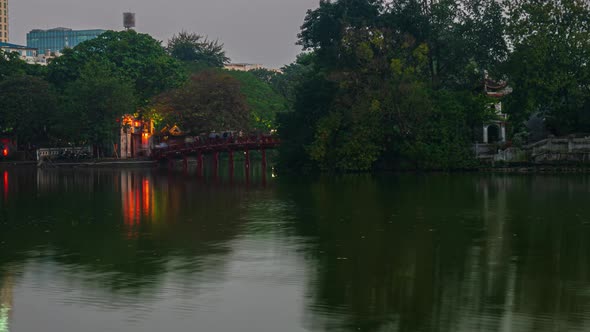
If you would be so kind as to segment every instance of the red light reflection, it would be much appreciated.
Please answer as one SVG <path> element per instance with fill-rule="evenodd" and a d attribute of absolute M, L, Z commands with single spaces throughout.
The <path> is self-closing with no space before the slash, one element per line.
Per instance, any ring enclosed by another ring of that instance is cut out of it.
<path fill-rule="evenodd" d="M 143 220 L 148 220 L 153 218 L 154 214 L 154 198 L 152 184 L 149 178 L 140 175 L 129 173 L 123 173 L 121 176 L 121 190 L 123 219 L 125 224 L 130 227 L 130 233 L 132 228 L 141 224 Z M 133 237 L 131 232 L 128 236 Z"/>
<path fill-rule="evenodd" d="M 5 201 L 8 197 L 9 183 L 8 171 L 4 171 L 3 174 L 3 189 L 4 197 Z"/>

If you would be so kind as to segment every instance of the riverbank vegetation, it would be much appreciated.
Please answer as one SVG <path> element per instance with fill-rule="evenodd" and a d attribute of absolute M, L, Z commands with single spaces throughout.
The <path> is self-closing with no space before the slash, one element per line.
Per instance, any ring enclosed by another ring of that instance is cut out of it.
<path fill-rule="evenodd" d="M 510 136 L 527 135 L 525 121 L 533 114 L 542 114 L 547 129 L 559 135 L 582 131 L 589 132 L 590 101 L 588 58 L 590 50 L 587 22 L 590 13 L 587 3 L 575 0 L 527 1 L 459 0 L 429 1 L 401 0 L 391 1 L 367 0 L 363 1 L 322 1 L 317 9 L 308 12 L 299 37 L 299 42 L 310 54 L 312 68 L 295 91 L 294 111 L 284 115 L 280 122 L 280 133 L 284 140 L 281 153 L 284 166 L 296 168 L 353 171 L 381 168 L 440 169 L 468 168 L 476 165 L 471 149 L 472 143 L 481 140 L 481 124 L 496 117 L 483 93 L 483 79 L 486 74 L 497 80 L 507 81 L 514 92 L 505 98 L 505 109 L 510 117 Z"/>
<path fill-rule="evenodd" d="M 4 87 L 0 93 L 0 135 L 17 137 L 21 149 L 43 146 L 76 146 L 91 145 L 108 151 L 116 141 L 121 126 L 120 119 L 124 114 L 134 114 L 139 117 L 154 119 L 158 127 L 176 124 L 187 132 L 200 133 L 204 131 L 239 130 L 269 130 L 274 127 L 275 113 L 285 110 L 284 100 L 267 83 L 248 73 L 235 73 L 222 68 L 229 60 L 225 55 L 222 44 L 192 33 L 182 32 L 172 37 L 166 48 L 151 36 L 130 30 L 121 32 L 109 31 L 96 38 L 66 50 L 46 67 L 25 64 L 17 54 L 0 53 L 0 86 Z"/>
<path fill-rule="evenodd" d="M 226 71 L 222 68 L 229 60 L 220 42 L 194 33 L 181 32 L 171 38 L 165 47 L 150 36 L 132 31 L 109 32 L 66 51 L 46 68 L 26 65 L 13 55 L 0 55 L 0 99 L 5 100 L 0 111 L 0 131 L 13 133 L 25 141 L 37 144 L 109 144 L 116 130 L 114 119 L 128 112 L 153 118 L 161 125 L 175 123 L 190 131 L 235 129 L 244 130 L 277 130 L 282 140 L 280 151 L 281 169 L 308 170 L 368 171 L 375 169 L 464 169 L 478 166 L 472 151 L 472 144 L 481 140 L 481 124 L 498 119 L 490 98 L 484 93 L 484 77 L 508 83 L 512 92 L 502 100 L 504 111 L 509 114 L 508 143 L 521 144 L 532 134 L 527 122 L 532 116 L 541 121 L 543 131 L 557 135 L 590 132 L 590 30 L 587 24 L 590 8 L 586 2 L 579 0 L 530 1 L 460 0 L 423 1 L 415 0 L 321 0 L 318 8 L 308 11 L 298 36 L 303 50 L 295 62 L 276 71 L 260 69 L 249 72 Z"/>

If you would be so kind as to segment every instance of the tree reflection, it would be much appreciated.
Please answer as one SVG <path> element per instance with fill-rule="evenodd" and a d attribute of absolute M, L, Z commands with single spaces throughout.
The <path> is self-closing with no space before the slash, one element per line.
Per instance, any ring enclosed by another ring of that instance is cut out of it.
<path fill-rule="evenodd" d="M 125 170 L 117 171 L 96 169 L 92 170 L 40 170 L 31 178 L 30 172 L 10 171 L 13 184 L 21 189 L 12 191 L 10 198 L 0 209 L 0 224 L 4 224 L 0 237 L 0 267 L 10 263 L 23 264 L 32 259 L 58 262 L 65 267 L 63 271 L 70 279 L 75 275 L 86 287 L 107 289 L 110 294 L 141 294 L 146 297 L 154 296 L 166 273 L 170 271 L 186 274 L 187 278 L 220 278 L 223 274 L 224 258 L 231 250 L 228 243 L 239 234 L 241 227 L 242 201 L 249 195 L 245 187 L 206 185 L 193 177 L 150 171 Z"/>
<path fill-rule="evenodd" d="M 305 322 L 311 331 L 588 331 L 590 312 L 590 212 L 585 202 L 590 181 L 587 177 L 523 177 L 472 175 L 434 175 L 350 176 L 313 179 L 282 179 L 277 186 L 263 186 L 254 172 L 251 181 L 202 178 L 192 174 L 146 170 L 81 170 L 9 171 L 9 195 L 0 207 L 0 307 L 11 308 L 11 288 L 21 276 L 18 271 L 30 271 L 30 266 L 51 266 L 69 288 L 99 293 L 101 305 L 120 309 L 157 301 L 172 276 L 179 295 L 199 295 L 207 281 L 223 279 L 240 240 L 244 249 L 239 266 L 268 268 L 269 280 L 276 275 L 303 280 L 306 287 Z M 270 254 L 251 258 L 250 246 Z M 40 285 L 44 285 L 43 273 L 29 273 Z M 5 318 L 12 312 L 3 310 Z"/>
<path fill-rule="evenodd" d="M 10 317 L 13 306 L 13 284 L 11 276 L 8 274 L 0 273 L 0 332 L 9 332 Z"/>
<path fill-rule="evenodd" d="M 303 236 L 315 238 L 314 244 L 309 250 L 316 273 L 309 281 L 308 323 L 312 329 L 342 331 L 582 331 L 588 327 L 590 311 L 589 249 L 587 243 L 589 232 L 590 211 L 584 208 L 583 198 L 590 181 L 586 178 L 549 178 L 439 175 L 435 176 L 405 176 L 383 177 L 357 176 L 325 179 L 293 189 L 293 183 L 285 186 L 285 194 L 296 202 L 298 222 L 293 224 Z M 570 193 L 564 197 L 564 184 Z"/>

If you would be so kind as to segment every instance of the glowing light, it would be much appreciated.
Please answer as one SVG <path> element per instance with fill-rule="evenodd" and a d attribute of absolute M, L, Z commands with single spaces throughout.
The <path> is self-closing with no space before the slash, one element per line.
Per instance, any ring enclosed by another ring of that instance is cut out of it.
<path fill-rule="evenodd" d="M 137 227 L 144 221 L 143 217 L 153 218 L 153 209 L 155 202 L 153 185 L 148 178 L 139 179 L 129 175 L 122 176 L 121 184 L 122 202 L 124 222 L 128 227 L 128 237 L 131 238 L 137 236 Z"/>
<path fill-rule="evenodd" d="M 8 197 L 9 183 L 8 173 L 9 172 L 5 171 L 3 173 L 3 184 L 4 198 L 6 199 Z"/>
<path fill-rule="evenodd" d="M 149 179 L 144 179 L 142 183 L 143 201 L 143 211 L 144 215 L 150 215 L 150 199 L 151 201 L 150 184 L 148 180 Z"/>
<path fill-rule="evenodd" d="M 2 154 L 4 157 L 8 156 L 8 148 L 3 148 L 2 153 Z"/>
<path fill-rule="evenodd" d="M 135 121 L 134 125 L 135 127 L 139 127 L 140 125 L 139 121 Z"/>

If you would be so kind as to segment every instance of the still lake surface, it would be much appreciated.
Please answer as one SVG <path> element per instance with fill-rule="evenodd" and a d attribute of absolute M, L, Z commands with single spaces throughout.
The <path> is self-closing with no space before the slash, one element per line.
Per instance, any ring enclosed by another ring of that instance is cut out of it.
<path fill-rule="evenodd" d="M 157 170 L 8 170 L 0 170 L 0 332 L 69 331 L 242 331 L 246 332 L 319 331 L 426 331 L 448 332 L 495 331 L 590 331 L 590 177 L 581 175 L 541 176 L 520 176 L 465 174 L 396 175 L 293 178 L 262 176 L 259 170 L 250 179 L 207 176 L 204 180 L 193 174 L 169 173 Z"/>

